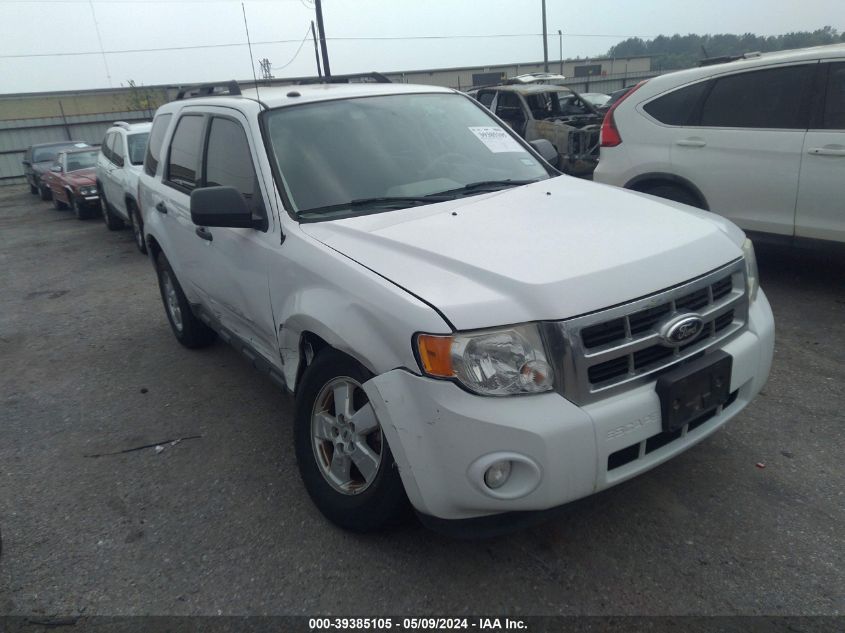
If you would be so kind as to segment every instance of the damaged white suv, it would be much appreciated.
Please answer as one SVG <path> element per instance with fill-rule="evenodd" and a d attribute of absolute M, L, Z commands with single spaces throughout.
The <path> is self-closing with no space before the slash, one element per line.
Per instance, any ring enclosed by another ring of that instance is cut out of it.
<path fill-rule="evenodd" d="M 146 244 L 157 270 L 165 311 L 177 339 L 187 347 L 200 347 L 220 336 L 296 395 L 295 446 L 302 478 L 317 507 L 336 524 L 363 532 L 393 522 L 410 503 L 426 524 L 443 529 L 516 521 L 596 492 L 648 470 L 702 440 L 742 410 L 766 383 L 773 352 L 773 316 L 759 285 L 753 247 L 729 220 L 685 206 L 560 175 L 534 149 L 476 101 L 449 89 L 398 84 L 353 83 L 265 88 L 176 100 L 157 110 L 139 188 Z"/>

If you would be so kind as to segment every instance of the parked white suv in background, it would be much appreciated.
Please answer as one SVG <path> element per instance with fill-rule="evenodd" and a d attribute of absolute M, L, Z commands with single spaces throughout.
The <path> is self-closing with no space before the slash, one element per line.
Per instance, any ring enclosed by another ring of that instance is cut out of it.
<path fill-rule="evenodd" d="M 842 184 L 845 173 L 845 43 L 778 53 L 746 55 L 744 59 L 666 74 L 647 81 L 614 105 L 604 121 L 599 165 L 594 174 L 594 181 L 642 191 L 723 214 L 746 230 L 790 237 L 822 239 L 845 243 L 845 208 Z"/>
<path fill-rule="evenodd" d="M 107 131 L 101 146 L 96 169 L 102 215 L 105 223 L 109 230 L 118 230 L 123 228 L 125 222 L 132 227 L 137 247 L 142 253 L 146 253 L 141 218 L 137 202 L 137 191 L 138 177 L 142 168 L 147 142 L 152 124 L 150 122 L 130 124 L 119 120 Z"/>
<path fill-rule="evenodd" d="M 139 187 L 147 246 L 157 271 L 163 304 L 175 337 L 186 347 L 206 346 L 218 335 L 297 396 L 293 437 L 301 475 L 311 497 L 327 518 L 351 530 L 371 530 L 392 522 L 409 501 L 428 525 L 447 529 L 450 520 L 552 508 L 624 481 L 686 450 L 738 414 L 766 383 L 773 352 L 773 316 L 759 285 L 752 244 L 733 223 L 702 211 L 560 175 L 535 150 L 476 101 L 450 89 L 402 84 L 329 84 L 267 88 L 177 100 L 160 107 L 155 117 Z"/>

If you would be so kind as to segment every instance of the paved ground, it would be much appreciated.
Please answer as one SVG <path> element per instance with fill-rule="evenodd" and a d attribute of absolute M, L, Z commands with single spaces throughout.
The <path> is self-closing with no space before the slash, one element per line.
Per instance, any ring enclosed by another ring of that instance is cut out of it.
<path fill-rule="evenodd" d="M 575 505 L 552 522 L 490 542 L 453 541 L 411 524 L 391 534 L 365 537 L 347 534 L 326 523 L 310 503 L 298 479 L 292 447 L 292 401 L 223 343 L 196 353 L 178 346 L 167 327 L 151 266 L 134 248 L 129 232 L 109 233 L 99 220 L 81 222 L 16 187 L 0 188 L 0 521 L 4 547 L 0 564 L 0 614 L 420 614 L 424 613 L 597 614 L 829 614 L 845 612 L 845 317 L 845 258 L 760 249 L 761 278 L 775 310 L 778 335 L 774 369 L 764 394 L 724 430 L 679 458 L 631 482 Z M 198 434 L 158 455 L 152 449 L 94 459 L 88 456 Z"/>

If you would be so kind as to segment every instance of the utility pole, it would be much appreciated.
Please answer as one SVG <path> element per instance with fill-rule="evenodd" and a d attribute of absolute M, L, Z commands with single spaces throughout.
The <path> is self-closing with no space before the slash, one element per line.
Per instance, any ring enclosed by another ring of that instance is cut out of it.
<path fill-rule="evenodd" d="M 542 32 L 543 40 L 544 62 L 544 72 L 549 73 L 548 54 L 547 32 L 546 11 L 546 0 L 541 0 L 542 4 Z M 318 8 L 319 6 L 319 0 L 318 2 Z"/>
<path fill-rule="evenodd" d="M 316 34 L 314 21 L 312 19 L 311 24 L 311 32 L 314 46 L 318 77 L 322 77 L 322 71 L 321 69 L 320 58 Z"/>
<path fill-rule="evenodd" d="M 315 0 L 316 15 L 323 60 L 323 67 L 326 78 L 330 78 L 331 74 L 327 49 L 324 24 L 321 4 L 321 0 Z"/>
<path fill-rule="evenodd" d="M 559 74 L 563 76 L 563 65 L 562 42 L 562 31 L 558 28 L 559 42 L 559 49 L 560 69 Z"/>

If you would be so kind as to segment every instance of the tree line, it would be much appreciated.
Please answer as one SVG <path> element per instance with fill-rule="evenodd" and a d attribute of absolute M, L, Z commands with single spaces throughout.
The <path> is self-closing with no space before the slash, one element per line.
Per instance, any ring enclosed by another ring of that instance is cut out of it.
<path fill-rule="evenodd" d="M 695 34 L 665 36 L 661 35 L 653 39 L 629 38 L 610 48 L 608 57 L 620 58 L 644 55 L 652 57 L 652 68 L 656 70 L 669 70 L 693 67 L 703 58 L 736 55 L 749 52 L 768 52 L 845 42 L 845 35 L 829 25 L 811 32 L 803 31 L 771 36 L 761 36 L 750 33 L 740 35 L 732 34 L 699 35 Z"/>

